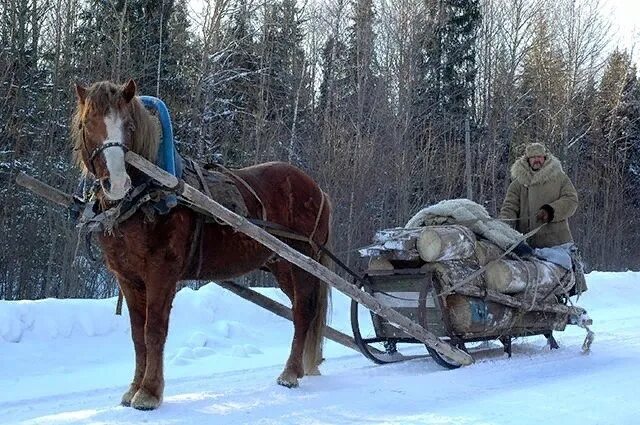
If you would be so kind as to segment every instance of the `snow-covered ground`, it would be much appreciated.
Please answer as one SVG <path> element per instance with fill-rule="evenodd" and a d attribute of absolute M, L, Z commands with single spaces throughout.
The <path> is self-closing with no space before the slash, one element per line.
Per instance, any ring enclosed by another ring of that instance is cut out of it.
<path fill-rule="evenodd" d="M 555 336 L 562 348 L 550 352 L 540 336 L 515 341 L 513 357 L 509 360 L 496 343 L 476 357 L 475 365 L 451 371 L 442 369 L 428 358 L 379 367 L 353 351 L 328 342 L 321 377 L 305 377 L 297 390 L 281 387 L 274 383 L 287 357 L 292 329 L 290 323 L 252 305 L 212 283 L 197 291 L 182 289 L 175 300 L 166 354 L 166 386 L 164 403 L 157 411 L 143 412 L 117 405 L 132 375 L 133 355 L 127 316 L 114 316 L 115 300 L 51 300 L 14 302 L 0 301 L 0 423 L 57 424 L 191 424 L 455 424 L 640 424 L 640 273 L 593 273 L 588 276 L 589 290 L 579 302 L 594 320 L 596 339 L 589 355 L 580 354 L 584 331 L 573 326 Z M 350 334 L 347 299 L 334 291 L 332 325 Z M 278 290 L 266 289 L 261 292 L 286 304 L 285 297 Z M 409 353 L 423 353 L 422 348 L 414 344 Z"/>

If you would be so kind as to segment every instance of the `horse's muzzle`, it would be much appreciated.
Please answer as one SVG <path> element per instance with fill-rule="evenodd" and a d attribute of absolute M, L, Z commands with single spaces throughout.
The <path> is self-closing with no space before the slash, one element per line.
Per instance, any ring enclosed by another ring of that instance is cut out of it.
<path fill-rule="evenodd" d="M 112 201 L 116 201 L 122 199 L 128 192 L 131 188 L 131 181 L 129 176 L 125 174 L 125 178 L 121 181 L 114 181 L 109 177 L 104 177 L 100 180 L 100 184 L 102 188 L 103 192 L 108 199 Z"/>

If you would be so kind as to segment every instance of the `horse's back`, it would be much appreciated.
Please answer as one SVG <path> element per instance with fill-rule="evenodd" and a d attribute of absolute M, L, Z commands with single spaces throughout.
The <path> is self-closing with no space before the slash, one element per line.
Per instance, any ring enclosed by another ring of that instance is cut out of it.
<path fill-rule="evenodd" d="M 322 226 L 321 233 L 328 231 L 330 208 L 328 199 L 319 186 L 310 176 L 296 166 L 283 162 L 267 162 L 236 170 L 235 173 L 249 184 L 264 206 L 268 220 L 288 227 L 304 234 L 310 234 L 317 225 Z M 255 203 L 255 195 L 246 192 L 242 194 L 248 203 Z M 258 202 L 257 207 L 261 208 Z"/>
<path fill-rule="evenodd" d="M 239 169 L 234 172 L 249 184 L 255 192 L 268 198 L 271 196 L 279 197 L 286 193 L 293 200 L 301 200 L 300 198 L 311 197 L 320 199 L 321 194 L 321 190 L 319 186 L 309 175 L 299 168 L 286 162 L 278 162 L 274 161 L 259 164 Z"/>

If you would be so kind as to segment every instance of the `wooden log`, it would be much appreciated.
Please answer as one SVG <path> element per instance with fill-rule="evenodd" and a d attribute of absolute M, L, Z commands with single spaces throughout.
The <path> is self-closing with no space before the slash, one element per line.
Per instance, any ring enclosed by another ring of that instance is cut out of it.
<path fill-rule="evenodd" d="M 472 232 L 466 227 L 454 225 L 446 226 L 433 226 L 409 229 L 401 228 L 386 229 L 377 232 L 374 238 L 375 244 L 359 249 L 360 255 L 364 257 L 378 257 L 393 261 L 425 261 L 429 262 L 446 261 L 467 258 L 473 255 L 475 238 Z"/>
<path fill-rule="evenodd" d="M 549 262 L 536 260 L 517 261 L 513 260 L 502 259 L 487 264 L 486 268 L 485 278 L 488 288 L 502 293 L 511 294 L 534 291 L 542 296 L 546 296 L 551 293 L 562 294 L 573 285 L 573 278 L 570 271 L 569 272 L 561 267 Z"/>
<path fill-rule="evenodd" d="M 215 283 L 246 300 L 255 304 L 277 315 L 290 321 L 293 321 L 293 314 L 291 309 L 282 304 L 263 295 L 258 292 L 231 281 L 214 282 Z M 360 352 L 360 350 L 353 338 L 329 326 L 325 326 L 324 333 L 325 337 L 346 347 L 354 350 Z M 385 353 L 373 347 L 368 348 L 377 354 L 383 354 Z"/>
<path fill-rule="evenodd" d="M 38 195 L 58 205 L 65 207 L 69 207 L 73 202 L 73 197 L 37 179 L 22 172 L 20 172 L 16 177 L 16 183 Z"/>
<path fill-rule="evenodd" d="M 484 285 L 478 285 L 479 280 L 471 280 L 477 284 L 469 284 L 456 288 L 454 292 L 463 295 L 482 298 L 490 301 L 494 301 L 508 306 L 528 311 L 537 311 L 573 315 L 577 317 L 586 312 L 583 308 L 579 307 L 568 306 L 547 300 L 541 300 L 541 297 L 529 297 L 522 294 L 507 295 L 490 289 L 486 289 Z M 420 270 L 421 273 L 430 272 L 435 272 L 438 277 L 438 283 L 442 292 L 447 292 L 448 286 L 452 283 L 447 281 L 451 279 L 455 282 L 456 279 L 464 278 L 465 274 L 469 275 L 475 272 L 468 262 L 458 261 L 448 263 L 427 263 Z"/>
<path fill-rule="evenodd" d="M 490 337 L 498 335 L 513 335 L 558 330 L 564 330 L 569 321 L 567 314 L 556 312 L 544 312 L 538 311 L 520 312 L 515 308 L 480 298 L 457 295 L 447 296 L 446 303 L 451 325 L 455 333 L 462 336 L 477 338 L 486 336 Z"/>
<path fill-rule="evenodd" d="M 466 281 L 463 287 L 469 286 L 479 288 L 485 288 L 484 280 L 482 275 L 474 276 L 480 268 L 476 263 L 474 257 L 469 259 L 435 263 L 427 263 L 422 270 L 431 270 L 436 271 L 442 291 L 447 291 L 455 287 L 462 282 Z M 453 291 L 458 292 L 457 289 Z"/>
<path fill-rule="evenodd" d="M 498 334 L 512 326 L 515 322 L 516 309 L 499 303 L 484 300 L 480 298 L 456 294 L 446 297 L 446 304 L 451 324 L 456 334 L 480 333 Z"/>
<path fill-rule="evenodd" d="M 199 207 L 272 250 L 280 256 L 335 288 L 377 314 L 390 321 L 415 338 L 429 346 L 442 355 L 446 356 L 459 363 L 465 365 L 473 363 L 473 359 L 470 355 L 446 342 L 441 340 L 418 324 L 392 309 L 384 306 L 373 297 L 342 278 L 319 263 L 297 251 L 267 232 L 240 216 L 234 213 L 189 185 L 184 183 L 140 156 L 130 151 L 125 156 L 126 161 L 130 164 Z"/>
<path fill-rule="evenodd" d="M 479 266 L 484 266 L 492 261 L 499 259 L 504 252 L 501 248 L 487 240 L 481 240 L 476 240 L 475 252 L 477 261 Z"/>
<path fill-rule="evenodd" d="M 419 254 L 416 248 L 416 240 L 422 231 L 422 229 L 415 229 L 394 228 L 377 231 L 374 237 L 374 244 L 360 249 L 359 252 L 362 257 L 380 257 L 388 260 L 409 261 L 420 260 Z"/>
<path fill-rule="evenodd" d="M 493 301 L 512 307 L 527 311 L 535 311 L 573 315 L 577 317 L 586 312 L 585 310 L 579 307 L 568 306 L 549 302 L 545 303 L 537 301 L 526 301 L 520 300 L 512 296 L 492 290 L 485 290 L 472 286 L 466 286 L 456 290 L 456 293 L 464 295 L 478 297 Z"/>
<path fill-rule="evenodd" d="M 475 236 L 469 229 L 463 226 L 455 225 L 450 225 L 446 226 L 426 226 L 417 238 L 416 246 L 421 258 L 427 262 L 435 262 L 465 259 L 471 257 L 475 252 Z"/>

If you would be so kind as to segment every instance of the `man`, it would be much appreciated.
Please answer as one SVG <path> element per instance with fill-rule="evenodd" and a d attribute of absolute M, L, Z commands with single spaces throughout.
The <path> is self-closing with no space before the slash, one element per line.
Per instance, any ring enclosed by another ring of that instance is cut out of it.
<path fill-rule="evenodd" d="M 574 214 L 578 205 L 577 193 L 568 176 L 564 173 L 560 161 L 546 150 L 545 146 L 539 143 L 533 143 L 526 146 L 525 155 L 517 160 L 511 168 L 511 175 L 513 180 L 508 189 L 500 214 L 500 219 L 517 220 L 514 227 L 522 233 L 527 233 L 545 223 L 547 224 L 529 239 L 529 244 L 535 248 L 541 248 L 555 246 L 574 241 L 568 223 L 568 218 Z"/>
<path fill-rule="evenodd" d="M 521 233 L 527 233 L 545 224 L 529 240 L 529 245 L 534 248 L 546 248 L 566 244 L 563 248 L 568 249 L 576 282 L 568 294 L 572 295 L 581 293 L 587 290 L 582 269 L 582 264 L 577 249 L 573 244 L 573 238 L 567 221 L 576 211 L 578 204 L 577 192 L 569 178 L 563 171 L 560 161 L 554 156 L 541 143 L 532 143 L 526 147 L 524 156 L 515 161 L 511 169 L 512 182 L 509 187 L 499 215 L 501 219 L 507 219 Z"/>

